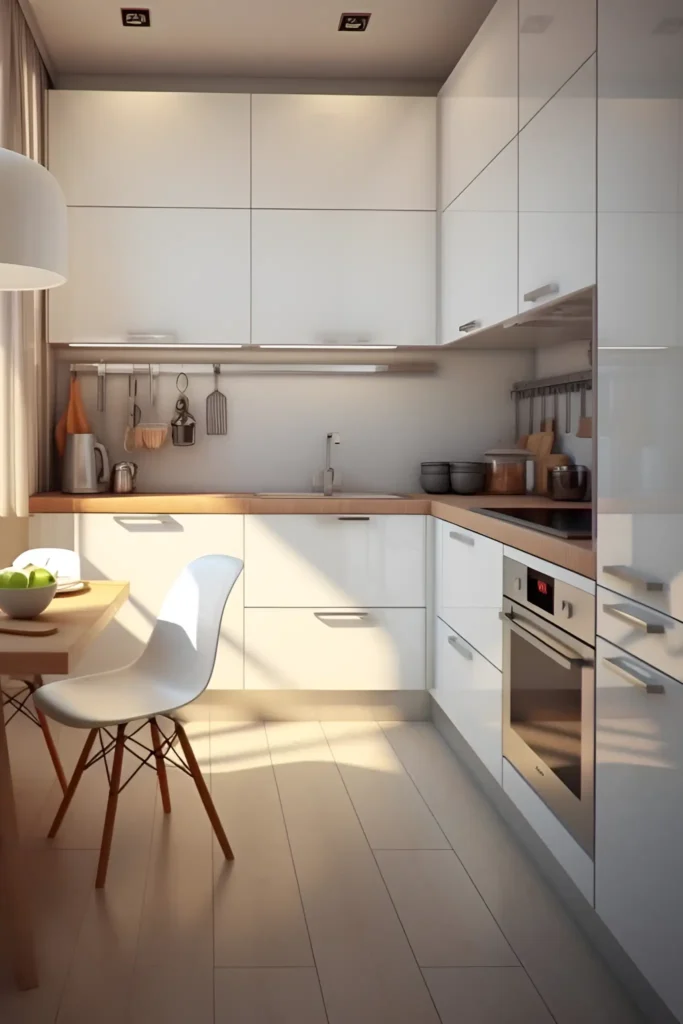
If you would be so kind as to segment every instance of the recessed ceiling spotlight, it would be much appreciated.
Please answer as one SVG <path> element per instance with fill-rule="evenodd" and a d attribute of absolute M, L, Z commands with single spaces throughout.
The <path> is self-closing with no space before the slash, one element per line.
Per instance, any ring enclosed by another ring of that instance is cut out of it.
<path fill-rule="evenodd" d="M 665 17 L 657 24 L 653 31 L 653 34 L 671 35 L 678 34 L 683 28 L 683 18 L 679 17 Z"/>
<path fill-rule="evenodd" d="M 121 8 L 122 23 L 124 27 L 151 27 L 150 10 L 145 8 Z"/>
<path fill-rule="evenodd" d="M 529 15 L 522 22 L 520 28 L 520 32 L 526 34 L 540 34 L 544 33 L 553 21 L 553 17 L 549 15 Z"/>
<path fill-rule="evenodd" d="M 337 31 L 354 32 L 362 32 L 366 31 L 371 15 L 370 13 L 342 13 Z"/>

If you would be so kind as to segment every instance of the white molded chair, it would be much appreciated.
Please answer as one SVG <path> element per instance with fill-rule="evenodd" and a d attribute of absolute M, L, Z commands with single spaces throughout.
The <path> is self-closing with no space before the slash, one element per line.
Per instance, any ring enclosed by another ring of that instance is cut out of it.
<path fill-rule="evenodd" d="M 134 663 L 124 668 L 95 675 L 54 682 L 35 693 L 34 702 L 44 714 L 65 725 L 90 731 L 48 836 L 55 837 L 85 769 L 105 759 L 110 785 L 96 883 L 98 889 L 105 884 L 118 797 L 126 782 L 120 783 L 125 747 L 145 765 L 155 762 L 164 813 L 171 810 L 165 763 L 169 762 L 192 776 L 226 859 L 234 858 L 184 728 L 173 714 L 196 699 L 206 688 L 213 672 L 223 611 L 231 591 L 242 570 L 242 560 L 224 555 L 205 555 L 188 564 L 168 592 L 146 649 Z M 146 723 L 150 726 L 152 748 L 135 738 Z M 157 722 L 160 715 L 173 721 L 173 733 L 166 735 Z M 126 735 L 127 725 L 141 719 L 145 721 Z M 100 750 L 89 756 L 99 734 Z M 173 745 L 177 737 L 184 759 Z M 113 751 L 111 771 L 106 756 Z"/>
<path fill-rule="evenodd" d="M 2 709 L 9 708 L 6 725 L 18 714 L 22 714 L 40 727 L 58 779 L 64 793 L 67 788 L 67 779 L 49 725 L 43 713 L 36 707 L 35 716 L 30 707 L 29 699 L 43 684 L 43 678 L 39 675 L 19 680 L 26 690 L 0 693 Z M 13 568 L 24 568 L 30 564 L 47 568 L 59 579 L 72 579 L 79 580 L 81 571 L 80 556 L 72 550 L 60 548 L 36 548 L 23 552 L 13 560 Z"/>

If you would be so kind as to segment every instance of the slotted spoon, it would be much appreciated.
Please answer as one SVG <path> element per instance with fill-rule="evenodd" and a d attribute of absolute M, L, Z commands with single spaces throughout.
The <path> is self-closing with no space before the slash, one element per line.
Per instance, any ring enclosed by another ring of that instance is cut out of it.
<path fill-rule="evenodd" d="M 226 435 L 228 431 L 227 404 L 227 397 L 219 390 L 220 364 L 213 364 L 214 378 L 214 389 L 208 396 L 206 402 L 206 429 L 208 435 Z"/>

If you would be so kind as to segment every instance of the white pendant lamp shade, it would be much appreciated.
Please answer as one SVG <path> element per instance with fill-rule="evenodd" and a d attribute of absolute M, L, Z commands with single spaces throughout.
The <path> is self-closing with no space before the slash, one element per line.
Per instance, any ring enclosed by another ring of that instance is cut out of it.
<path fill-rule="evenodd" d="M 0 291 L 48 289 L 65 283 L 67 276 L 67 212 L 65 200 L 60 187 L 53 175 L 39 163 L 13 151 L 0 148 Z"/>

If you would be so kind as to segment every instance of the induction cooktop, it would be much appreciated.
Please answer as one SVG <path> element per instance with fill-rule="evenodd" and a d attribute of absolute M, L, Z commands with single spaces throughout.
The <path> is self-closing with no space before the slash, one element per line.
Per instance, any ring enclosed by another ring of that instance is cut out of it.
<path fill-rule="evenodd" d="M 592 510 L 584 508 L 513 508 L 473 508 L 472 511 L 558 537 L 575 540 L 592 538 Z"/>

